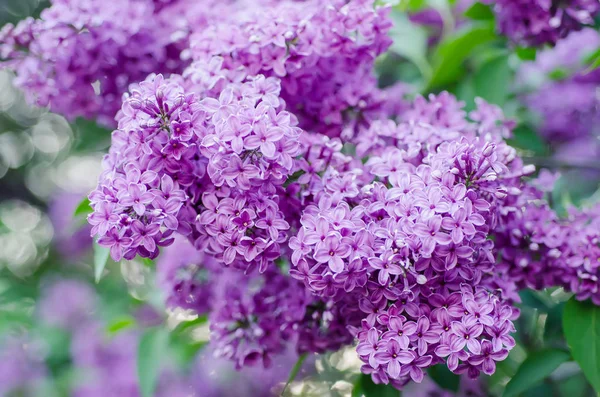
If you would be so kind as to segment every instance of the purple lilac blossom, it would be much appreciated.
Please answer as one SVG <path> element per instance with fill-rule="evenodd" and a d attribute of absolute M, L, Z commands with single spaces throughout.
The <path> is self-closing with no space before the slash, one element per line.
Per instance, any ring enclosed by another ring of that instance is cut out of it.
<path fill-rule="evenodd" d="M 220 267 L 213 258 L 198 250 L 187 240 L 177 237 L 172 245 L 166 248 L 157 261 L 157 281 L 160 288 L 165 293 L 167 305 L 172 308 L 179 307 L 193 310 L 199 314 L 207 313 L 213 303 L 214 282 L 218 279 Z"/>
<path fill-rule="evenodd" d="M 119 129 L 113 133 L 113 144 L 103 163 L 104 168 L 98 188 L 89 195 L 94 211 L 89 218 L 93 234 L 99 235 L 99 244 L 110 247 L 113 260 L 130 259 L 137 254 L 155 259 L 161 246 L 171 245 L 174 232 L 188 237 L 198 249 L 204 250 L 225 264 L 249 270 L 254 265 L 262 271 L 277 258 L 289 226 L 278 207 L 277 193 L 291 172 L 293 161 L 299 150 L 298 138 L 300 131 L 296 126 L 296 118 L 285 110 L 278 97 L 279 87 L 277 79 L 259 76 L 242 83 L 231 83 L 215 98 L 209 97 L 201 98 L 184 90 L 177 75 L 167 80 L 160 75 L 150 77 L 133 90 L 119 114 Z"/>
<path fill-rule="evenodd" d="M 15 395 L 30 397 L 38 396 L 44 394 L 44 381 L 48 378 L 49 374 L 44 362 L 43 348 L 36 342 L 22 336 L 8 336 L 4 335 L 0 345 L 0 395 L 4 396 Z"/>
<path fill-rule="evenodd" d="M 353 137 L 355 129 L 366 125 L 375 118 L 384 116 L 384 102 L 402 101 L 400 97 L 378 89 L 373 69 L 375 58 L 386 50 L 392 42 L 387 34 L 392 25 L 389 15 L 390 7 L 375 6 L 372 0 L 312 0 L 302 2 L 284 1 L 249 10 L 243 9 L 232 17 L 191 36 L 191 56 L 194 62 L 184 75 L 193 83 L 209 84 L 209 88 L 218 87 L 226 80 L 237 81 L 249 75 L 278 76 L 281 80 L 281 99 L 287 103 L 287 109 L 298 117 L 300 127 L 334 136 Z M 214 69 L 221 67 L 226 70 L 223 77 L 215 78 Z M 207 71 L 206 64 L 212 65 Z"/>
<path fill-rule="evenodd" d="M 519 204 L 527 206 L 526 210 L 519 214 L 508 214 L 496 234 L 501 258 L 499 269 L 507 274 L 510 279 L 518 282 L 520 287 L 539 289 L 555 286 L 562 286 L 566 291 L 574 293 L 577 299 L 582 300 L 591 299 L 595 304 L 600 305 L 600 285 L 597 274 L 600 263 L 600 249 L 598 244 L 600 240 L 600 205 L 581 210 L 571 208 L 566 218 L 560 218 L 545 205 L 528 193 L 529 199 L 521 199 Z"/>
<path fill-rule="evenodd" d="M 245 275 L 238 271 L 225 270 L 215 285 L 214 303 L 210 317 L 211 342 L 216 357 L 224 357 L 233 361 L 238 369 L 260 363 L 269 368 L 275 356 L 283 353 L 291 342 L 299 354 L 310 352 L 324 352 L 328 350 L 335 350 L 352 341 L 352 336 L 346 328 L 347 323 L 352 321 L 347 310 L 357 313 L 342 302 L 335 304 L 329 300 L 323 300 L 311 295 L 302 284 L 272 268 L 262 274 Z M 359 324 L 359 318 L 354 321 Z"/>
<path fill-rule="evenodd" d="M 89 285 L 84 282 L 73 279 L 58 279 L 50 282 L 43 287 L 42 294 L 37 307 L 37 311 L 40 318 L 45 324 L 60 328 L 67 330 L 73 330 L 88 321 L 92 318 L 96 308 L 96 297 L 95 292 Z"/>
<path fill-rule="evenodd" d="M 308 163 L 302 168 L 307 172 L 297 182 L 307 185 L 300 197 L 304 202 L 298 235 L 291 238 L 293 277 L 303 281 L 308 289 L 320 296 L 354 296 L 364 316 L 361 326 L 354 331 L 359 341 L 357 350 L 364 363 L 363 372 L 371 374 L 376 383 L 389 383 L 399 387 L 411 380 L 420 382 L 428 366 L 445 361 L 451 371 L 477 376 L 481 372 L 493 374 L 496 361 L 504 360 L 515 341 L 508 335 L 515 330 L 512 321 L 518 313 L 507 298 L 496 292 L 494 245 L 489 239 L 506 197 L 520 194 L 521 177 L 531 173 L 534 168 L 523 165 L 513 149 L 501 139 L 509 134 L 512 123 L 504 119 L 498 108 L 481 101 L 467 119 L 461 103 L 445 93 L 429 100 L 419 98 L 398 124 L 391 121 L 374 123 L 358 144 L 356 152 L 370 157 L 365 164 L 342 155 L 333 156 L 313 145 L 305 158 Z M 501 292 L 510 296 L 515 286 L 509 285 Z"/>
<path fill-rule="evenodd" d="M 600 3 L 596 0 L 482 0 L 483 3 L 492 5 L 496 18 L 499 31 L 518 44 L 528 46 L 538 46 L 546 43 L 555 44 L 561 39 L 567 36 L 570 32 L 579 30 L 586 25 L 592 25 L 595 17 L 600 11 Z"/>
<path fill-rule="evenodd" d="M 351 321 L 350 314 L 358 314 L 358 310 L 353 310 L 339 302 L 335 304 L 329 299 L 320 299 L 311 295 L 302 284 L 272 268 L 261 274 L 244 274 L 234 269 L 223 268 L 212 258 L 197 251 L 189 241 L 178 238 L 174 244 L 166 248 L 158 261 L 159 284 L 166 293 L 168 306 L 194 310 L 198 314 L 209 313 L 212 346 L 216 357 L 224 357 L 235 362 L 237 369 L 258 363 L 271 367 L 271 361 L 291 347 L 295 347 L 299 354 L 307 352 L 322 352 L 335 349 L 351 342 L 352 336 L 345 327 Z M 355 318 L 355 324 L 359 324 L 361 318 Z"/>
<path fill-rule="evenodd" d="M 600 149 L 598 139 L 600 132 L 598 125 L 600 121 L 600 97 L 598 91 L 600 80 L 600 70 L 588 72 L 585 62 L 587 57 L 600 46 L 600 35 L 595 29 L 585 29 L 579 32 L 575 32 L 559 42 L 554 48 L 545 50 L 539 53 L 535 61 L 524 63 L 519 72 L 518 80 L 520 86 L 525 86 L 522 98 L 524 104 L 540 117 L 539 129 L 542 135 L 555 151 L 563 152 L 562 157 L 572 161 L 583 158 L 592 159 L 594 154 Z M 589 146 L 592 151 L 589 156 L 584 154 L 590 150 L 585 151 L 579 156 L 569 156 L 566 145 Z M 564 76 L 558 80 L 551 78 L 552 74 L 557 72 Z"/>
<path fill-rule="evenodd" d="M 214 9 L 211 2 L 191 2 L 187 0 L 168 1 L 126 0 L 116 2 L 99 0 L 53 0 L 50 7 L 42 11 L 40 19 L 29 18 L 14 26 L 8 23 L 0 33 L 0 58 L 7 60 L 4 66 L 16 71 L 15 85 L 23 90 L 30 101 L 40 106 L 49 106 L 52 111 L 62 114 L 71 120 L 77 117 L 96 118 L 104 125 L 114 125 L 113 119 L 120 105 L 120 98 L 131 83 L 139 81 L 154 72 L 181 72 L 187 63 L 180 59 L 180 52 L 188 45 L 186 40 L 192 24 L 197 29 L 208 22 L 203 15 Z M 186 13 L 180 11 L 187 6 Z"/>

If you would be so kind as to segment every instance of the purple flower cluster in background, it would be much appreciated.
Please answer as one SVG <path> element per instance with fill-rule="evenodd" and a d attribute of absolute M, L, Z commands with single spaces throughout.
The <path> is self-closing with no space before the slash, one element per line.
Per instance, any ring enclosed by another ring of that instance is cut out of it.
<path fill-rule="evenodd" d="M 600 11 L 600 3 L 596 0 L 482 0 L 483 3 L 492 5 L 497 19 L 498 28 L 502 34 L 507 36 L 518 44 L 529 46 L 538 46 L 546 43 L 556 44 L 558 40 L 567 36 L 570 32 L 579 30 L 586 25 L 592 25 L 595 17 Z"/>
<path fill-rule="evenodd" d="M 504 228 L 498 230 L 496 242 L 501 256 L 498 268 L 521 287 L 540 289 L 561 285 L 566 291 L 574 293 L 579 300 L 591 299 L 595 304 L 600 304 L 600 293 L 598 275 L 598 269 L 600 265 L 600 249 L 598 245 L 600 240 L 599 225 L 600 206 L 582 210 L 571 209 L 566 219 L 560 218 L 545 204 L 535 201 L 536 197 L 526 192 L 526 198 L 517 200 L 514 205 L 526 205 L 525 210 L 521 213 L 509 213 L 504 220 Z"/>
<path fill-rule="evenodd" d="M 111 335 L 106 334 L 95 291 L 85 282 L 73 279 L 55 279 L 45 283 L 36 311 L 49 331 L 64 332 L 70 340 L 69 360 L 76 375 L 69 383 L 69 395 L 81 397 L 107 396 L 124 396 L 137 397 L 141 395 L 137 371 L 137 352 L 141 330 L 138 326 L 121 330 Z M 212 348 L 202 353 L 191 364 L 190 373 L 179 372 L 167 357 L 162 357 L 158 382 L 155 395 L 159 397 L 171 397 L 196 395 L 209 396 L 242 396 L 269 395 L 273 387 L 287 378 L 289 368 L 297 359 L 297 354 L 288 347 L 282 347 L 268 372 L 260 367 L 236 371 L 230 359 L 214 360 Z M 0 394 L 33 396 L 48 395 L 57 389 L 45 364 L 49 351 L 47 341 L 35 333 L 31 335 L 7 336 L 0 342 L 0 380 Z M 278 310 L 284 312 L 293 308 L 281 306 Z M 185 250 L 185 244 L 178 243 L 180 249 Z M 256 310 L 255 315 L 267 315 Z M 256 304 L 264 304 L 258 298 Z M 287 291 L 279 290 L 280 296 Z M 302 371 L 307 372 L 308 363 Z"/>
<path fill-rule="evenodd" d="M 96 0 L 53 0 L 51 7 L 43 10 L 39 19 L 28 18 L 15 26 L 7 23 L 0 33 L 0 57 L 6 60 L 4 66 L 16 71 L 15 85 L 23 90 L 32 103 L 42 106 L 50 106 L 51 110 L 72 119 L 78 117 L 97 118 L 103 124 L 114 125 L 114 117 L 120 106 L 121 95 L 126 92 L 129 84 L 143 80 L 148 74 L 158 72 L 181 72 L 186 64 L 180 57 L 181 51 L 187 47 L 187 40 L 192 24 L 197 29 L 206 24 L 206 13 L 214 9 L 206 4 L 201 7 L 188 0 L 159 1 L 137 0 L 126 0 L 115 2 Z"/>
<path fill-rule="evenodd" d="M 5 335 L 0 342 L 0 395 L 4 396 L 13 395 L 33 396 L 37 395 L 41 395 L 44 389 L 44 383 L 49 372 L 44 364 L 44 354 L 42 346 L 35 342 L 24 336 L 7 336 Z"/>
<path fill-rule="evenodd" d="M 598 139 L 600 135 L 600 99 L 598 88 L 600 81 L 600 71 L 587 71 L 586 59 L 600 47 L 600 35 L 596 30 L 589 28 L 571 34 L 552 48 L 539 53 L 535 62 L 526 62 L 519 71 L 519 84 L 524 88 L 523 103 L 540 117 L 539 130 L 553 150 L 557 158 L 570 164 L 577 164 L 593 161 L 600 153 L 600 145 Z"/>

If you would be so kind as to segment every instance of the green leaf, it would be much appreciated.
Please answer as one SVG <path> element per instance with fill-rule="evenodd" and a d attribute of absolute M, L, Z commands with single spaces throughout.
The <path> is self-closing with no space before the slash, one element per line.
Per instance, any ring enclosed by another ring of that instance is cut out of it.
<path fill-rule="evenodd" d="M 189 321 L 184 321 L 180 323 L 173 329 L 172 333 L 175 334 L 181 334 L 190 329 L 207 323 L 208 319 L 207 315 L 205 314 Z"/>
<path fill-rule="evenodd" d="M 538 155 L 542 156 L 547 155 L 549 149 L 545 142 L 542 139 L 530 126 L 523 124 L 516 127 L 513 132 L 513 138 L 506 140 L 512 146 L 521 149 L 528 150 Z"/>
<path fill-rule="evenodd" d="M 508 63 L 508 56 L 503 55 L 494 58 L 485 63 L 477 72 L 474 79 L 475 94 L 487 101 L 501 106 L 505 104 L 509 94 L 510 84 L 510 80 L 512 73 Z"/>
<path fill-rule="evenodd" d="M 516 373 L 506 386 L 503 397 L 516 396 L 528 390 L 548 376 L 563 363 L 570 360 L 570 356 L 566 351 L 555 349 L 548 349 L 532 353 L 525 359 L 518 369 Z"/>
<path fill-rule="evenodd" d="M 289 385 L 293 382 L 301 368 L 307 356 L 307 353 L 303 353 L 305 354 L 300 355 L 297 361 L 292 369 L 290 373 L 287 381 L 281 393 L 281 395 L 285 395 L 284 394 Z"/>
<path fill-rule="evenodd" d="M 556 68 L 549 73 L 548 76 L 551 80 L 558 81 L 564 80 L 568 78 L 570 74 L 570 73 L 567 69 L 561 68 Z"/>
<path fill-rule="evenodd" d="M 92 209 L 90 205 L 90 201 L 86 196 L 78 205 L 75 210 L 74 212 L 74 216 L 76 217 L 81 216 L 86 216 L 92 212 Z"/>
<path fill-rule="evenodd" d="M 465 70 L 465 61 L 477 48 L 492 41 L 497 38 L 495 33 L 493 24 L 489 23 L 475 25 L 465 30 L 459 31 L 449 36 L 440 43 L 435 52 L 433 58 L 433 69 L 432 76 L 428 84 L 429 88 L 444 86 L 457 80 Z"/>
<path fill-rule="evenodd" d="M 153 260 L 149 258 L 140 258 L 143 265 L 150 268 L 154 268 L 155 266 L 155 264 Z"/>
<path fill-rule="evenodd" d="M 563 313 L 563 327 L 566 340 L 572 355 L 575 360 L 579 365 L 588 380 L 597 392 L 600 393 L 600 308 L 588 301 L 584 302 L 577 301 L 574 297 L 566 303 Z"/>
<path fill-rule="evenodd" d="M 474 20 L 494 20 L 494 14 L 490 6 L 480 3 L 475 3 L 463 14 L 468 18 Z"/>
<path fill-rule="evenodd" d="M 458 392 L 460 384 L 460 377 L 457 375 L 451 372 L 445 364 L 439 364 L 433 366 L 428 369 L 428 373 L 431 378 L 443 389 L 451 391 L 455 393 Z"/>
<path fill-rule="evenodd" d="M 95 280 L 97 284 L 99 282 L 107 262 L 109 257 L 110 252 L 110 248 L 100 246 L 97 242 L 93 245 L 94 255 L 94 270 Z"/>
<path fill-rule="evenodd" d="M 21 327 L 23 326 L 28 327 L 34 324 L 32 317 L 22 311 L 0 310 L 0 334 L 4 333 L 7 330 L 17 327 Z"/>
<path fill-rule="evenodd" d="M 398 397 L 402 394 L 391 385 L 376 384 L 373 382 L 371 376 L 365 374 L 361 374 L 358 379 L 356 383 L 352 393 L 352 397 L 358 397 L 362 396 L 369 397 Z"/>
<path fill-rule="evenodd" d="M 107 328 L 107 332 L 110 334 L 115 334 L 125 329 L 135 326 L 136 322 L 135 318 L 128 316 L 124 316 L 118 318 L 111 323 Z"/>
<path fill-rule="evenodd" d="M 524 61 L 532 61 L 536 59 L 537 49 L 533 47 L 517 47 L 516 49 L 516 53 L 519 58 Z"/>
<path fill-rule="evenodd" d="M 206 341 L 199 341 L 199 342 L 184 344 L 177 344 L 173 346 L 174 352 L 176 355 L 176 359 L 178 359 L 178 363 L 183 367 L 187 367 L 198 354 L 199 351 L 205 347 L 209 343 Z"/>
<path fill-rule="evenodd" d="M 426 7 L 427 5 L 427 0 L 400 0 L 398 4 L 394 7 L 395 10 L 416 12 Z"/>
<path fill-rule="evenodd" d="M 599 67 L 600 67 L 600 49 L 598 49 L 588 56 L 587 56 L 585 60 L 585 64 L 589 65 L 588 70 L 587 68 L 586 73 L 588 73 Z"/>
<path fill-rule="evenodd" d="M 152 397 L 156 387 L 161 363 L 167 350 L 169 335 L 167 331 L 162 328 L 157 327 L 147 329 L 141 337 L 138 348 L 138 364 L 137 364 L 140 389 L 142 397 Z"/>
<path fill-rule="evenodd" d="M 71 344 L 70 334 L 66 331 L 60 328 L 44 326 L 39 326 L 34 332 L 36 340 L 43 340 L 47 349 L 46 353 L 45 360 L 49 367 L 54 370 L 70 365 L 70 342 Z"/>
<path fill-rule="evenodd" d="M 111 130 L 106 128 L 92 120 L 81 118 L 77 118 L 72 125 L 72 127 L 76 135 L 75 140 L 75 149 L 78 151 L 94 151 L 105 150 L 110 146 L 111 136 Z"/>
<path fill-rule="evenodd" d="M 407 14 L 402 12 L 393 11 L 391 15 L 394 25 L 390 31 L 390 36 L 394 39 L 392 44 L 390 50 L 412 62 L 419 70 L 425 79 L 430 79 L 431 69 L 426 56 L 428 45 L 428 37 L 427 32 L 423 26 L 416 25 L 410 21 Z"/>

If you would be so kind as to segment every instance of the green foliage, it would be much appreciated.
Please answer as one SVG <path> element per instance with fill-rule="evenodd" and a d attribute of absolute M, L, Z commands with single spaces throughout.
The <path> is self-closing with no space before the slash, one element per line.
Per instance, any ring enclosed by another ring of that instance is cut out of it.
<path fill-rule="evenodd" d="M 133 317 L 128 315 L 124 315 L 117 318 L 111 322 L 108 326 L 106 330 L 109 335 L 113 335 L 123 330 L 128 329 L 136 325 L 136 321 Z"/>
<path fill-rule="evenodd" d="M 475 95 L 484 99 L 489 102 L 501 106 L 505 104 L 510 93 L 512 72 L 509 66 L 507 55 L 501 55 L 491 59 L 483 64 L 474 76 L 474 91 Z"/>
<path fill-rule="evenodd" d="M 110 139 L 111 137 L 110 130 L 98 124 L 94 121 L 81 118 L 77 118 L 72 126 L 76 136 L 75 146 L 78 151 L 105 151 L 110 145 Z"/>
<path fill-rule="evenodd" d="M 390 385 L 376 384 L 372 381 L 371 375 L 361 374 L 356 382 L 352 393 L 352 397 L 358 397 L 362 396 L 367 397 L 400 397 L 401 393 Z"/>
<path fill-rule="evenodd" d="M 477 23 L 448 36 L 441 42 L 434 52 L 432 60 L 433 69 L 431 78 L 428 84 L 428 90 L 441 87 L 457 80 L 465 73 L 465 62 L 473 53 L 477 48 L 485 44 L 489 44 L 497 38 L 495 33 L 493 24 L 489 23 Z"/>
<path fill-rule="evenodd" d="M 564 307 L 563 320 L 563 324 L 564 334 L 572 355 L 575 360 L 579 365 L 588 380 L 597 392 L 600 393 L 600 307 L 588 301 L 582 302 L 572 298 Z"/>
<path fill-rule="evenodd" d="M 589 65 L 588 70 L 588 72 L 592 72 L 591 71 L 600 67 L 600 49 L 598 49 L 587 57 L 585 61 L 586 64 Z"/>
<path fill-rule="evenodd" d="M 293 382 L 301 368 L 304 362 L 307 357 L 307 353 L 303 353 L 305 354 L 300 355 L 290 373 L 286 383 L 281 394 L 283 395 L 290 384 Z"/>
<path fill-rule="evenodd" d="M 493 20 L 494 16 L 493 12 L 490 6 L 477 2 L 476 1 L 464 14 L 465 16 L 473 20 Z"/>
<path fill-rule="evenodd" d="M 89 199 L 86 196 L 78 205 L 75 210 L 74 212 L 74 216 L 76 217 L 81 216 L 86 216 L 92 212 L 91 204 Z"/>
<path fill-rule="evenodd" d="M 520 366 L 515 374 L 506 386 L 503 397 L 509 397 L 516 396 L 528 390 L 534 386 L 539 382 L 548 376 L 563 363 L 569 361 L 570 356 L 566 351 L 555 349 L 549 349 L 530 353 L 525 360 Z"/>
<path fill-rule="evenodd" d="M 168 347 L 169 335 L 168 331 L 162 327 L 148 328 L 141 337 L 138 349 L 138 375 L 140 388 L 142 397 L 153 397 L 158 380 L 159 371 Z"/>
<path fill-rule="evenodd" d="M 110 252 L 109 248 L 103 247 L 96 243 L 94 245 L 94 272 L 95 280 L 98 284 L 101 278 L 109 257 Z"/>
<path fill-rule="evenodd" d="M 442 388 L 456 393 L 459 389 L 460 384 L 460 380 L 459 376 L 451 372 L 445 364 L 439 364 L 429 368 L 427 372 L 432 379 Z"/>
<path fill-rule="evenodd" d="M 521 60 L 526 61 L 532 61 L 536 59 L 537 50 L 536 48 L 528 47 L 517 47 L 515 51 L 517 55 Z"/>
<path fill-rule="evenodd" d="M 394 22 L 394 26 L 390 32 L 390 36 L 395 39 L 390 50 L 413 63 L 419 70 L 424 80 L 428 80 L 431 75 L 431 67 L 427 59 L 427 33 L 424 27 L 415 24 L 410 21 L 407 14 L 396 11 L 392 11 L 392 18 Z"/>

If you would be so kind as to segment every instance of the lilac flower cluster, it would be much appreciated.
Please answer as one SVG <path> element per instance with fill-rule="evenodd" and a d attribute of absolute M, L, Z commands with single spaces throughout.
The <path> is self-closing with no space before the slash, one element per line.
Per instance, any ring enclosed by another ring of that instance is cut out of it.
<path fill-rule="evenodd" d="M 565 37 L 572 31 L 576 31 L 587 25 L 592 25 L 594 16 L 600 12 L 600 3 L 595 0 L 568 0 L 564 1 L 548 0 L 483 0 L 482 2 L 493 6 L 500 32 L 519 44 L 537 46 L 545 43 L 554 44 L 560 39 Z"/>
<path fill-rule="evenodd" d="M 158 255 L 158 246 L 171 244 L 174 231 L 187 236 L 196 243 L 196 248 L 206 251 L 225 264 L 247 269 L 252 264 L 263 270 L 279 256 L 279 244 L 285 241 L 285 232 L 289 227 L 278 207 L 278 191 L 291 173 L 293 160 L 299 150 L 298 137 L 300 132 L 294 116 L 285 111 L 278 97 L 279 85 L 276 79 L 259 76 L 244 83 L 232 83 L 223 90 L 217 99 L 209 97 L 201 99 L 184 91 L 177 76 L 166 81 L 159 75 L 150 77 L 136 88 L 125 102 L 119 117 L 119 129 L 113 133 L 113 145 L 105 160 L 99 186 L 89 197 L 95 211 L 88 219 L 93 226 L 92 233 L 100 236 L 99 243 L 110 247 L 113 259 L 131 258 L 137 255 L 153 258 Z"/>
<path fill-rule="evenodd" d="M 167 303 L 172 307 L 181 307 L 194 310 L 198 314 L 209 313 L 211 334 L 211 343 L 215 355 L 233 361 L 238 369 L 258 363 L 270 368 L 273 359 L 291 347 L 295 347 L 298 353 L 333 350 L 351 342 L 352 337 L 346 330 L 349 308 L 329 300 L 322 300 L 311 295 L 302 284 L 283 274 L 275 267 L 271 267 L 264 273 L 245 274 L 234 269 L 223 269 L 210 264 L 215 260 L 200 253 L 187 241 L 177 239 L 175 244 L 166 248 L 158 263 L 158 270 L 160 277 L 161 286 L 167 294 Z M 198 269 L 202 270 L 202 276 L 198 277 Z"/>
<path fill-rule="evenodd" d="M 566 291 L 574 293 L 579 300 L 591 299 L 595 304 L 600 304 L 600 283 L 597 276 L 600 263 L 600 249 L 598 245 L 600 235 L 598 231 L 600 211 L 598 206 L 583 210 L 571 209 L 566 218 L 559 218 L 541 199 L 541 191 L 528 192 L 513 204 L 524 206 L 525 210 L 521 213 L 508 213 L 496 231 L 497 245 L 501 259 L 498 266 L 500 272 L 505 273 L 521 287 L 540 289 L 557 286 L 563 287 Z"/>
<path fill-rule="evenodd" d="M 402 302 L 394 304 L 367 319 L 363 324 L 363 330 L 359 332 L 358 354 L 365 363 L 362 369 L 364 373 L 370 373 L 376 383 L 390 383 L 399 388 L 409 381 L 421 382 L 424 377 L 424 370 L 431 365 L 446 361 L 448 368 L 455 373 L 467 375 L 472 378 L 477 378 L 482 370 L 488 376 L 495 372 L 496 361 L 503 361 L 516 342 L 509 334 L 515 331 L 511 321 L 514 317 L 514 310 L 484 289 L 473 290 L 470 286 L 463 284 L 461 290 L 447 295 L 435 294 L 423 299 L 424 304 L 417 299 L 405 304 Z M 424 307 L 432 311 L 423 311 Z"/>
<path fill-rule="evenodd" d="M 72 279 L 61 279 L 50 282 L 42 288 L 42 296 L 37 306 L 37 311 L 41 321 L 47 325 L 67 330 L 74 330 L 80 325 L 87 322 L 92 318 L 95 311 L 97 303 L 94 291 L 86 283 Z M 65 296 L 70 298 L 65 300 Z"/>
<path fill-rule="evenodd" d="M 355 127 L 362 126 L 383 113 L 384 101 L 399 100 L 378 89 L 373 71 L 374 59 L 392 43 L 387 33 L 392 24 L 387 16 L 390 7 L 375 7 L 372 0 L 356 1 L 338 0 L 293 2 L 288 0 L 249 10 L 243 9 L 220 23 L 195 33 L 191 39 L 191 54 L 194 64 L 184 74 L 195 84 L 212 79 L 211 87 L 217 83 L 210 67 L 207 75 L 206 64 L 224 68 L 226 80 L 237 81 L 247 76 L 261 75 L 281 77 L 281 97 L 287 104 L 287 108 L 298 116 L 302 128 L 337 136 L 343 133 L 351 136 Z"/>
<path fill-rule="evenodd" d="M 575 32 L 557 43 L 555 47 L 539 53 L 535 62 L 529 62 L 523 65 L 519 73 L 520 86 L 526 85 L 527 91 L 522 95 L 523 103 L 540 117 L 539 130 L 542 135 L 551 146 L 557 158 L 568 163 L 575 164 L 595 159 L 600 152 L 598 141 L 600 131 L 597 126 L 600 120 L 600 101 L 597 88 L 600 81 L 600 71 L 596 70 L 590 72 L 585 64 L 586 58 L 600 47 L 600 34 L 592 28 Z"/>
<path fill-rule="evenodd" d="M 80 116 L 98 119 L 102 124 L 113 125 L 113 119 L 120 105 L 120 98 L 131 83 L 142 80 L 149 74 L 155 72 L 181 72 L 186 63 L 180 60 L 180 52 L 186 46 L 185 39 L 192 23 L 202 26 L 201 12 L 208 12 L 198 6 L 191 8 L 188 13 L 181 13 L 178 3 L 190 3 L 183 0 L 166 2 L 141 0 L 126 0 L 118 2 L 95 0 L 53 0 L 52 5 L 41 13 L 40 19 L 29 18 L 14 26 L 8 23 L 0 33 L 0 58 L 7 60 L 4 66 L 14 70 L 17 76 L 14 82 L 32 102 L 40 106 L 50 106 L 51 110 L 72 119 Z"/>
<path fill-rule="evenodd" d="M 301 284 L 273 269 L 262 274 L 248 277 L 238 272 L 221 280 L 220 292 L 215 299 L 215 305 L 210 317 L 211 340 L 214 341 L 215 355 L 231 359 L 238 369 L 259 362 L 269 368 L 274 355 L 283 353 L 290 342 L 294 343 L 299 354 L 307 352 L 322 352 L 336 349 L 352 341 L 352 336 L 346 331 L 346 320 L 337 306 L 312 297 Z"/>
<path fill-rule="evenodd" d="M 522 165 L 515 152 L 500 139 L 509 132 L 510 123 L 503 119 L 499 109 L 481 101 L 467 121 L 461 104 L 445 93 L 428 101 L 422 98 L 416 100 L 413 108 L 402 116 L 410 121 L 374 123 L 357 146 L 357 153 L 372 154 L 362 169 L 358 163 L 348 170 L 335 162 L 343 162 L 343 154 L 334 159 L 332 169 L 323 172 L 319 167 L 331 163 L 309 154 L 307 172 L 298 183 L 307 183 L 307 197 L 314 197 L 314 203 L 305 203 L 297 236 L 291 238 L 293 277 L 303 281 L 314 294 L 325 297 L 354 296 L 366 317 L 357 332 L 359 354 L 365 363 L 362 372 L 371 373 L 376 381 L 400 386 L 410 379 L 419 382 L 424 374 L 421 369 L 446 360 L 450 370 L 475 376 L 481 371 L 492 374 L 495 360 L 503 359 L 515 343 L 509 335 L 514 329 L 511 321 L 517 313 L 503 296 L 493 292 L 496 288 L 494 243 L 488 239 L 502 211 L 501 205 L 507 196 L 519 194 L 520 178 L 534 170 Z M 449 305 L 454 305 L 454 312 L 446 310 Z"/>
<path fill-rule="evenodd" d="M 186 261 L 167 266 L 166 285 L 177 284 L 172 274 L 175 267 L 192 277 L 179 288 L 167 287 L 173 304 L 189 307 L 185 298 L 210 295 L 211 330 L 216 354 L 233 360 L 238 367 L 260 362 L 268 366 L 274 354 L 283 352 L 287 342 L 293 340 L 299 352 L 328 350 L 349 342 L 354 335 L 363 344 L 368 334 L 389 332 L 386 314 L 421 330 L 389 345 L 392 356 L 402 349 L 404 368 L 360 356 L 366 363 L 363 369 L 378 381 L 399 386 L 409 379 L 421 380 L 420 369 L 446 360 L 453 372 L 493 373 L 493 361 L 503 358 L 514 343 L 509 335 L 516 312 L 505 297 L 515 290 L 514 284 L 503 285 L 496 276 L 494 243 L 489 239 L 507 197 L 520 194 L 521 177 L 532 172 L 502 140 L 512 127 L 498 108 L 481 101 L 467 119 L 462 104 L 448 94 L 417 99 L 399 123 L 378 121 L 355 137 L 357 157 L 345 155 L 342 140 L 297 129 L 295 116 L 285 110 L 277 78 L 260 76 L 225 84 L 219 94 L 210 89 L 190 94 L 178 76 L 165 80 L 158 74 L 139 84 L 125 101 L 98 187 L 89 197 L 95 211 L 89 218 L 100 244 L 110 247 L 114 259 L 158 256 L 158 247 L 171 244 L 176 233 L 187 237 L 202 254 L 198 261 L 207 260 L 210 283 L 198 281 Z M 462 314 L 438 315 L 437 303 L 460 295 L 465 299 L 455 303 Z M 292 267 L 287 277 L 276 264 Z M 457 331 L 444 338 L 446 325 Z M 183 290 L 184 303 L 176 295 Z M 212 270 L 214 261 L 222 270 Z"/>
<path fill-rule="evenodd" d="M 166 249 L 157 261 L 157 282 L 161 290 L 165 293 L 167 306 L 174 308 L 178 307 L 186 309 L 190 309 L 199 314 L 208 313 L 213 302 L 214 283 L 218 279 L 220 268 L 213 258 L 196 249 L 186 240 L 178 236 L 173 244 Z"/>
<path fill-rule="evenodd" d="M 0 395 L 4 396 L 15 395 L 33 396 L 37 395 L 41 395 L 45 392 L 47 385 L 45 385 L 49 372 L 44 363 L 45 356 L 43 346 L 36 342 L 31 340 L 25 336 L 9 336 L 4 334 L 0 343 Z"/>

